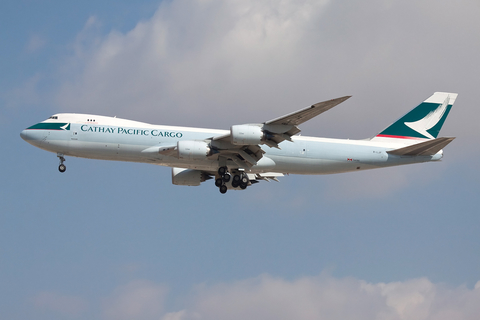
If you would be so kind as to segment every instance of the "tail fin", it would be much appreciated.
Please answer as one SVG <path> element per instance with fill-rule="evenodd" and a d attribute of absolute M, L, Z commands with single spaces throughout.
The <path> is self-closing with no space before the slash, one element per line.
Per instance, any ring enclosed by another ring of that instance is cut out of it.
<path fill-rule="evenodd" d="M 423 140 L 424 139 L 436 139 L 449 112 L 456 99 L 458 94 L 454 93 L 435 92 L 434 94 L 408 113 L 374 137 L 372 140 L 379 138 L 415 139 Z"/>

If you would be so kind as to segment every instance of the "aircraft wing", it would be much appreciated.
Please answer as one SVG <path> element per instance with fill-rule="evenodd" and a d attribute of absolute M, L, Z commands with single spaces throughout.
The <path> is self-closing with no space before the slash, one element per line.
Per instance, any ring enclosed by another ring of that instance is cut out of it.
<path fill-rule="evenodd" d="M 261 124 L 263 127 L 263 131 L 269 133 L 275 137 L 270 137 L 270 140 L 274 140 L 277 144 L 284 140 L 291 140 L 290 137 L 302 131 L 297 126 L 330 109 L 350 98 L 352 96 L 345 96 L 335 99 L 329 100 L 311 105 L 311 106 L 297 111 L 265 122 Z M 222 136 L 214 137 L 213 140 L 221 140 L 228 141 L 231 137 L 231 133 Z"/>
<path fill-rule="evenodd" d="M 286 115 L 269 121 L 265 122 L 265 124 L 272 125 L 299 125 L 328 110 L 343 102 L 352 96 L 346 96 L 339 98 L 330 100 L 314 104 L 309 107 L 300 110 Z"/>
<path fill-rule="evenodd" d="M 352 96 L 345 96 L 339 98 L 318 103 L 292 113 L 262 123 L 252 124 L 236 125 L 231 127 L 230 133 L 208 139 L 212 148 L 216 151 L 214 156 L 225 157 L 233 161 L 241 167 L 249 168 L 256 164 L 263 156 L 264 151 L 261 149 L 260 145 L 264 144 L 268 146 L 280 149 L 279 144 L 285 140 L 292 141 L 291 137 L 301 131 L 297 126 L 328 110 L 350 98 Z"/>

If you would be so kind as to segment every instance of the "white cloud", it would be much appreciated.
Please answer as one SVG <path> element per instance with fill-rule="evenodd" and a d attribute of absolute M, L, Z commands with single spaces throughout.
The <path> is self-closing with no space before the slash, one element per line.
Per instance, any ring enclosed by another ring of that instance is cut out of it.
<path fill-rule="evenodd" d="M 130 32 L 122 33 L 114 30 L 104 37 L 95 31 L 99 21 L 92 16 L 77 38 L 74 54 L 66 63 L 71 70 L 62 76 L 62 85 L 57 94 L 57 103 L 62 110 L 97 112 L 132 117 L 141 120 L 226 127 L 238 121 L 257 121 L 271 118 L 321 100 L 348 94 L 358 95 L 347 109 L 331 112 L 328 119 L 311 126 L 343 130 L 343 134 L 372 135 L 436 90 L 460 90 L 463 85 L 470 87 L 479 67 L 468 66 L 468 58 L 480 51 L 480 45 L 467 40 L 474 29 L 471 23 L 478 25 L 474 12 L 479 12 L 478 6 L 465 1 L 460 5 L 444 1 L 425 1 L 419 4 L 397 0 L 385 1 L 375 0 L 360 4 L 312 0 L 274 0 L 190 1 L 175 0 L 162 3 L 152 18 L 139 22 Z M 355 133 L 354 129 L 363 128 L 358 119 L 368 119 L 378 127 Z M 462 57 L 455 56 L 454 52 L 461 52 Z M 460 99 L 468 92 L 460 92 Z"/>
<path fill-rule="evenodd" d="M 413 320 L 418 319 L 425 319 L 428 317 L 431 307 L 431 305 L 435 297 L 435 286 L 425 278 L 408 281 L 402 284 L 401 282 L 386 284 L 382 284 L 378 285 L 381 295 L 385 297 L 385 302 L 389 307 L 393 308 L 395 313 L 402 319 L 409 319 Z"/>
<path fill-rule="evenodd" d="M 480 284 L 471 289 L 461 286 L 455 288 L 433 283 L 425 278 L 413 279 L 399 282 L 381 283 L 371 283 L 350 277 L 339 279 L 324 273 L 318 276 L 304 277 L 293 280 L 286 280 L 265 274 L 257 277 L 238 281 L 208 285 L 204 284 L 196 286 L 187 297 L 175 297 L 175 304 L 181 310 L 169 310 L 165 307 L 168 296 L 166 287 L 144 280 L 136 280 L 118 287 L 107 297 L 102 300 L 100 319 L 144 319 L 181 320 L 220 319 L 241 320 L 245 319 L 280 320 L 285 319 L 312 320 L 316 319 L 333 320 L 339 319 L 418 320 L 476 320 L 480 311 Z M 68 317 L 79 317 L 89 310 L 89 303 L 80 297 L 49 292 L 40 292 L 32 299 L 37 311 Z"/>
<path fill-rule="evenodd" d="M 437 319 L 444 314 L 456 315 L 455 319 L 476 319 L 480 311 L 480 293 L 478 289 L 470 290 L 464 287 L 454 288 L 453 289 L 434 284 L 425 278 L 415 279 L 403 282 L 373 284 L 352 278 L 336 279 L 329 276 L 309 277 L 288 281 L 264 275 L 257 278 L 231 283 L 199 288 L 193 305 L 181 319 L 337 319 L 401 319 L 416 320 Z"/>
<path fill-rule="evenodd" d="M 81 71 L 63 75 L 65 83 L 58 92 L 58 104 L 70 110 L 119 114 L 144 119 L 155 118 L 164 121 L 173 122 L 183 115 L 192 122 L 200 116 L 216 124 L 223 114 L 232 116 L 240 111 L 246 119 L 245 114 L 262 105 L 270 105 L 270 117 L 277 116 L 276 105 L 287 98 L 278 94 L 280 90 L 287 91 L 295 80 L 284 81 L 302 62 L 295 57 L 302 51 L 302 43 L 310 24 L 321 15 L 327 1 L 312 0 L 300 2 L 291 0 L 279 1 L 213 1 L 174 1 L 162 4 L 154 16 L 149 20 L 138 23 L 134 29 L 125 34 L 113 31 L 103 38 L 91 34 L 92 28 L 87 26 L 78 37 L 74 58 L 68 60 L 69 65 L 81 65 Z M 300 108 L 313 101 L 295 102 L 294 108 Z M 88 37 L 99 39 L 99 41 L 84 41 Z"/>
<path fill-rule="evenodd" d="M 153 301 L 161 305 L 165 295 L 161 294 L 138 294 L 138 285 L 128 285 L 121 288 L 121 295 L 129 299 L 118 299 L 118 291 L 114 295 L 117 303 L 110 305 L 110 313 L 106 318 L 126 319 L 141 318 L 155 318 L 169 320 L 228 319 L 232 320 L 255 319 L 271 320 L 294 319 L 304 320 L 323 319 L 327 320 L 342 319 L 414 320 L 446 319 L 469 320 L 477 319 L 480 312 L 480 288 L 469 289 L 464 286 L 453 288 L 440 284 L 435 284 L 425 278 L 414 279 L 401 282 L 381 283 L 370 283 L 353 278 L 338 279 L 325 274 L 314 277 L 305 277 L 294 280 L 287 280 L 266 275 L 240 281 L 210 285 L 200 285 L 193 290 L 190 296 L 180 303 L 185 307 L 181 310 L 161 314 L 159 309 L 152 310 Z M 163 292 L 160 286 L 143 283 L 139 287 L 155 288 Z M 147 303 L 137 303 L 139 301 L 150 301 Z M 132 304 L 131 299 L 137 302 Z"/>
<path fill-rule="evenodd" d="M 159 319 L 159 318 L 163 311 L 164 302 L 167 291 L 165 287 L 157 285 L 145 280 L 136 280 L 115 289 L 113 293 L 110 297 L 104 299 L 102 306 L 103 316 L 106 319 L 124 320 L 133 319 Z"/>
<path fill-rule="evenodd" d="M 184 310 L 177 312 L 173 312 L 165 314 L 162 318 L 162 320 L 180 320 L 184 319 L 187 315 L 186 311 Z"/>

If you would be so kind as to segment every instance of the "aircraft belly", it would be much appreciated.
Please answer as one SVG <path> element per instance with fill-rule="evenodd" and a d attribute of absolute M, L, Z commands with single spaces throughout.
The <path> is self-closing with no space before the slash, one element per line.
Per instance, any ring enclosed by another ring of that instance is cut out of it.
<path fill-rule="evenodd" d="M 192 161 L 194 160 L 182 160 L 175 157 L 166 156 L 159 154 L 153 154 L 143 153 L 142 151 L 152 146 L 151 145 L 129 144 L 123 144 L 103 142 L 83 141 L 70 142 L 70 147 L 68 155 L 79 157 L 94 159 L 123 161 L 158 164 L 159 165 L 209 171 L 216 171 L 218 168 L 218 161 L 214 160 Z"/>
<path fill-rule="evenodd" d="M 282 144 L 282 150 L 275 150 L 271 149 L 267 151 L 267 156 L 272 158 L 276 164 L 275 171 L 280 172 L 296 174 L 328 174 L 346 172 L 377 168 L 385 165 L 388 158 L 384 148 L 380 148 L 366 145 L 360 145 L 352 143 L 345 143 L 347 140 L 338 140 L 338 143 L 318 141 L 307 141 L 306 144 L 301 145 L 286 143 Z"/>

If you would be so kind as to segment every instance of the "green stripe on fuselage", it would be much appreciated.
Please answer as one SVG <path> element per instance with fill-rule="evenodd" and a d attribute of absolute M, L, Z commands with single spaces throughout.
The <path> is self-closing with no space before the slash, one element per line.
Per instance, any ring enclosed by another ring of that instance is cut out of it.
<path fill-rule="evenodd" d="M 26 129 L 29 130 L 70 130 L 70 124 L 68 123 L 57 123 L 41 122 L 43 123 L 38 123 Z"/>

